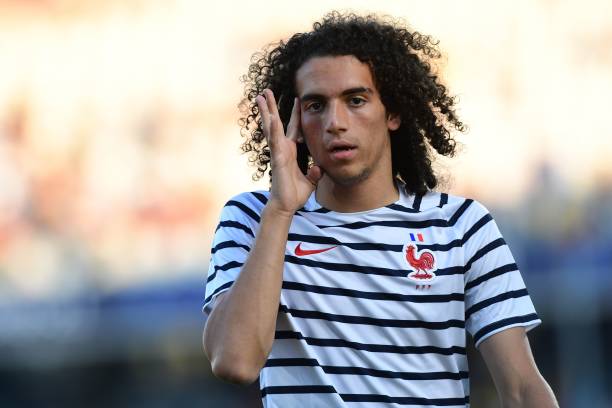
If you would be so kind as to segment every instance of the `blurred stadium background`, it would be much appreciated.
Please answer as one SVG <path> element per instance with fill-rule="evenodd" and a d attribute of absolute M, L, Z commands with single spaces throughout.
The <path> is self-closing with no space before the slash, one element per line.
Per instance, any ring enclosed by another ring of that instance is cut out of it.
<path fill-rule="evenodd" d="M 439 67 L 454 93 L 460 96 L 460 113 L 471 131 L 459 137 L 464 151 L 455 160 L 438 163 L 449 177 L 450 192 L 479 199 L 491 209 L 514 253 L 544 324 L 530 334 L 537 362 L 564 407 L 612 407 L 612 183 L 610 103 L 612 92 L 612 3 L 606 0 L 470 1 L 313 1 L 298 5 L 288 2 L 222 2 L 142 0 L 0 0 L 0 406 L 137 406 L 260 407 L 257 387 L 239 388 L 215 380 L 201 351 L 201 306 L 212 235 L 222 204 L 239 191 L 266 188 L 266 182 L 253 183 L 245 157 L 239 155 L 238 104 L 243 89 L 238 79 L 246 70 L 251 54 L 269 42 L 309 28 L 311 23 L 333 8 L 377 12 L 404 18 L 416 29 L 438 38 L 445 55 Z M 493 386 L 479 355 L 472 353 L 472 407 L 498 406 Z"/>

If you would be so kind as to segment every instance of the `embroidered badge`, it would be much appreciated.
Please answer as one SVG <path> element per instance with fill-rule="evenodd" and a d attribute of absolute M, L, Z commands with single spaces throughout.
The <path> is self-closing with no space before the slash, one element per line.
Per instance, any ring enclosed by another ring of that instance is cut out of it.
<path fill-rule="evenodd" d="M 412 244 L 407 244 L 404 249 L 404 253 L 406 257 L 406 260 L 411 267 L 416 269 L 409 273 L 407 277 L 416 283 L 416 289 L 429 289 L 436 276 L 434 272 L 435 268 L 435 259 L 433 254 L 427 251 L 423 251 L 419 254 L 416 253 L 416 246 Z"/>
<path fill-rule="evenodd" d="M 300 242 L 296 247 L 294 251 L 295 255 L 300 257 L 310 255 L 316 254 L 328 251 L 337 247 L 338 246 L 326 247 L 328 248 L 314 249 L 303 249 L 301 246 L 302 242 Z"/>

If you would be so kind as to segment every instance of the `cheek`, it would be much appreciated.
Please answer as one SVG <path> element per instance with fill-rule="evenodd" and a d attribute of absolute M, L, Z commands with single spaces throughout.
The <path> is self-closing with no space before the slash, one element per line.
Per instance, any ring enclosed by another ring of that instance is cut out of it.
<path fill-rule="evenodd" d="M 302 116 L 300 122 L 301 128 L 304 133 L 311 133 L 315 131 L 318 127 L 318 120 L 316 119 L 302 114 Z"/>
<path fill-rule="evenodd" d="M 302 117 L 300 125 L 301 125 L 301 131 L 306 142 L 310 150 L 316 149 L 316 141 L 319 140 L 319 132 L 320 126 L 317 119 L 310 118 L 306 118 Z"/>

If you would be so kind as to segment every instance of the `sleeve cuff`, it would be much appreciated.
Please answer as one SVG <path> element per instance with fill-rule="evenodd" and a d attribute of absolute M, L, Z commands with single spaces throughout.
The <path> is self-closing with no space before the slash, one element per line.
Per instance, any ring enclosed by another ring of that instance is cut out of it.
<path fill-rule="evenodd" d="M 483 327 L 474 334 L 475 347 L 477 347 L 487 338 L 501 331 L 514 327 L 525 327 L 525 331 L 529 331 L 542 323 L 536 313 L 527 315 L 514 317 L 501 320 Z"/>

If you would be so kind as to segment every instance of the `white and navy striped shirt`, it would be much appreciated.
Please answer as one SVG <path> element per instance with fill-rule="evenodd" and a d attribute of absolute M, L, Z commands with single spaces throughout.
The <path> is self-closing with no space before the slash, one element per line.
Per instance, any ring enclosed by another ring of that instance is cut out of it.
<path fill-rule="evenodd" d="M 472 335 L 477 346 L 490 335 L 510 327 L 523 326 L 529 329 L 540 323 L 512 255 L 489 212 L 479 202 L 443 193 L 431 192 L 423 196 L 408 195 L 400 184 L 400 198 L 396 203 L 377 209 L 355 213 L 339 213 L 325 209 L 316 201 L 314 193 L 294 217 L 288 235 L 282 288 L 274 343 L 266 364 L 260 374 L 261 393 L 265 407 L 330 407 L 469 406 L 469 379 L 466 352 L 466 330 Z M 270 193 L 262 191 L 239 194 L 225 205 L 214 238 L 203 309 L 205 317 L 209 315 L 213 298 L 230 288 L 239 274 L 258 231 L 260 215 Z"/>

